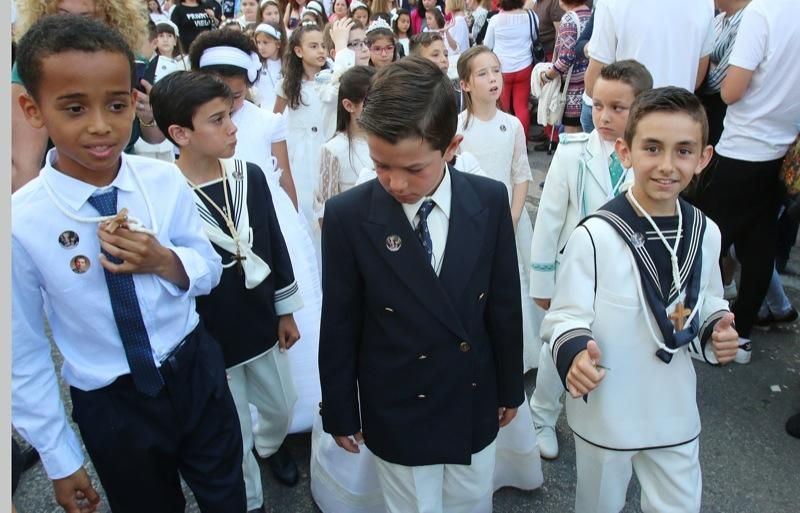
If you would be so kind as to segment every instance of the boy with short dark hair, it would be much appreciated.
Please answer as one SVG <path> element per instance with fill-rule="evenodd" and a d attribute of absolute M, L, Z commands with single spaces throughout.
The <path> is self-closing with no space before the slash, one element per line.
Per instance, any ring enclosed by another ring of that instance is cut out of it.
<path fill-rule="evenodd" d="M 361 117 L 378 177 L 327 201 L 323 226 L 323 305 L 319 359 L 323 398 L 321 412 L 324 427 L 346 451 L 357 452 L 362 439 L 377 457 L 377 472 L 388 511 L 405 513 L 423 511 L 467 512 L 491 495 L 497 431 L 515 417 L 517 407 L 523 402 L 521 305 L 514 234 L 506 190 L 500 182 L 459 172 L 448 166 L 460 143 L 453 87 L 439 69 L 425 58 L 407 57 L 381 70 L 375 76 Z M 407 112 L 408 116 L 388 116 L 392 112 Z"/>
<path fill-rule="evenodd" d="M 179 476 L 187 482 L 203 512 L 246 512 L 241 465 L 242 447 L 233 401 L 228 390 L 220 348 L 199 322 L 194 297 L 206 294 L 219 282 L 221 263 L 204 233 L 189 190 L 173 165 L 121 153 L 129 140 L 134 110 L 134 61 L 132 51 L 112 27 L 82 16 L 61 15 L 42 18 L 21 40 L 19 48 L 20 70 L 29 93 L 18 100 L 30 125 L 47 128 L 54 145 L 39 176 L 12 195 L 12 328 L 13 332 L 12 397 L 14 424 L 39 452 L 48 475 L 53 481 L 57 500 L 66 511 L 94 511 L 100 500 L 84 469 L 81 445 L 66 421 L 42 316 L 46 312 L 54 340 L 64 358 L 62 374 L 70 389 L 74 419 L 114 512 L 175 512 L 185 507 Z M 69 244 L 61 244 L 64 232 L 74 232 Z"/>
<path fill-rule="evenodd" d="M 566 389 L 571 393 L 567 401 L 567 419 L 575 435 L 577 466 L 576 512 L 622 510 L 631 473 L 635 470 L 642 489 L 642 510 L 663 512 L 691 512 L 700 510 L 701 488 L 699 445 L 700 421 L 696 401 L 696 379 L 688 348 L 700 353 L 711 364 L 726 364 L 735 357 L 739 337 L 732 326 L 733 316 L 723 298 L 719 266 L 720 234 L 716 225 L 678 195 L 709 160 L 713 151 L 707 144 L 707 119 L 698 98 L 682 88 L 668 87 L 641 93 L 632 107 L 624 135 L 615 145 L 622 163 L 635 171 L 633 187 L 592 214 L 575 229 L 567 244 L 559 270 L 551 307 L 542 325 L 542 338 L 550 341 L 554 361 Z"/>
<path fill-rule="evenodd" d="M 154 86 L 150 97 L 158 127 L 182 150 L 177 164 L 194 191 L 194 199 L 206 232 L 224 262 L 221 283 L 208 295 L 198 299 L 198 311 L 210 333 L 221 345 L 244 444 L 244 475 L 249 513 L 265 512 L 260 470 L 252 451 L 254 438 L 249 403 L 256 407 L 259 416 L 257 436 L 271 439 L 277 447 L 287 434 L 296 397 L 287 355 L 282 353 L 293 345 L 300 336 L 292 314 L 301 308 L 303 304 L 266 180 L 261 169 L 254 164 L 230 158 L 234 155 L 237 131 L 231 119 L 233 93 L 223 80 L 208 73 L 179 71 L 165 77 Z"/>
<path fill-rule="evenodd" d="M 411 37 L 410 44 L 410 55 L 420 57 L 427 59 L 436 64 L 443 73 L 447 74 L 449 66 L 448 51 L 444 43 L 444 39 L 439 32 L 422 32 Z"/>
<path fill-rule="evenodd" d="M 642 64 L 633 60 L 615 62 L 603 69 L 594 94 L 597 104 L 592 113 L 596 128 L 590 133 L 562 134 L 544 183 L 531 242 L 531 280 L 529 293 L 536 303 L 536 317 L 541 319 L 548 308 L 556 286 L 556 271 L 562 256 L 560 252 L 567 242 L 570 235 L 581 220 L 612 199 L 627 190 L 633 181 L 633 172 L 623 166 L 615 150 L 615 141 L 623 136 L 630 109 L 637 96 L 652 88 L 652 76 Z M 546 345 L 540 353 L 536 383 L 530 403 L 541 455 L 545 460 L 558 458 L 559 451 L 555 428 L 561 409 L 560 399 L 564 391 Z"/>

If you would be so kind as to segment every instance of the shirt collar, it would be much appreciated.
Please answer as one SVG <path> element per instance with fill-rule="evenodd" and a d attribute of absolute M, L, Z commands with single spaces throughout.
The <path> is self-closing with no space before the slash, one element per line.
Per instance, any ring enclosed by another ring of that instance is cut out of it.
<path fill-rule="evenodd" d="M 109 186 L 103 188 L 92 185 L 69 176 L 57 170 L 54 166 L 58 149 L 54 148 L 47 153 L 45 165 L 40 174 L 42 179 L 47 181 L 51 189 L 58 197 L 64 203 L 77 212 L 96 191 L 114 186 L 121 190 L 130 192 L 136 190 L 135 182 L 125 154 L 121 154 L 120 169 L 115 178 Z"/>
<path fill-rule="evenodd" d="M 443 178 L 439 185 L 432 195 L 424 197 L 415 203 L 411 204 L 402 204 L 403 210 L 412 226 L 414 225 L 414 220 L 422 203 L 428 199 L 432 199 L 439 208 L 445 215 L 448 220 L 450 214 L 452 194 L 451 178 L 449 172 L 448 166 L 445 164 L 444 174 Z"/>

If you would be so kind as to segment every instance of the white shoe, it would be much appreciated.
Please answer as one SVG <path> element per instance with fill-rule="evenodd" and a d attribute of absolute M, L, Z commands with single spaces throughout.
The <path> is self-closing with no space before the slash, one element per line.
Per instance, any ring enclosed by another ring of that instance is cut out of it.
<path fill-rule="evenodd" d="M 734 361 L 740 364 L 749 364 L 751 360 L 752 353 L 751 342 L 747 341 L 740 345 L 735 356 Z"/>
<path fill-rule="evenodd" d="M 555 428 L 551 426 L 536 426 L 536 432 L 540 454 L 543 459 L 552 460 L 557 458 L 559 454 L 559 448 Z"/>

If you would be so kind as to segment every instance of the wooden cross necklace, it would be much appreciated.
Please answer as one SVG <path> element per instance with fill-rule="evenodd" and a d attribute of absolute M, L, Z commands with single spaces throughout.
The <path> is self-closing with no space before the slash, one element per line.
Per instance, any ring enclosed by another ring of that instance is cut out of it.
<path fill-rule="evenodd" d="M 236 263 L 238 275 L 243 275 L 243 262 L 247 257 L 242 254 L 240 248 L 240 237 L 233 220 L 228 195 L 227 180 L 227 174 L 220 164 L 222 178 L 223 194 L 226 205 L 221 208 L 204 192 L 200 186 L 194 184 L 187 179 L 194 191 L 199 193 L 223 218 L 235 244 L 236 253 L 231 257 Z"/>
<path fill-rule="evenodd" d="M 662 232 L 647 211 L 643 209 L 629 188 L 625 195 L 629 200 L 642 214 L 648 221 L 651 226 L 662 242 L 670 256 L 673 283 L 677 294 L 680 297 L 681 287 L 680 271 L 677 252 L 681 238 L 683 234 L 682 229 L 683 220 L 679 202 L 676 198 L 676 208 L 678 220 L 678 226 L 674 246 L 670 246 Z M 683 303 L 680 300 L 676 305 L 675 309 L 669 316 L 675 327 L 676 331 L 680 331 L 684 329 L 685 323 L 685 319 L 689 317 L 691 310 L 685 308 Z"/>

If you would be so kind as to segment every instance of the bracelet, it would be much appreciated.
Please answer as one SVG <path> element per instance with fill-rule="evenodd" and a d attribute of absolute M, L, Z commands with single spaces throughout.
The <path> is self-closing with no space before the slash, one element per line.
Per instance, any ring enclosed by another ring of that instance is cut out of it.
<path fill-rule="evenodd" d="M 154 127 L 156 126 L 156 122 L 154 118 L 150 123 L 146 122 L 141 119 L 141 117 L 137 116 L 138 121 L 139 119 L 140 127 L 145 128 L 149 128 Z"/>

